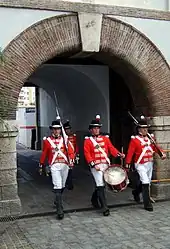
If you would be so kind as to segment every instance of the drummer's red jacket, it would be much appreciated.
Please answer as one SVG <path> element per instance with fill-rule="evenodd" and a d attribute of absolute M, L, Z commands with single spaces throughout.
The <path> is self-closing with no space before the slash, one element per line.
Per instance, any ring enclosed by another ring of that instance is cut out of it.
<path fill-rule="evenodd" d="M 100 164 L 108 164 L 107 160 L 106 159 L 100 150 L 95 147 L 93 143 L 90 139 L 90 137 L 85 137 L 84 146 L 84 155 L 87 162 L 89 164 L 92 162 L 94 162 L 95 165 Z M 118 156 L 120 152 L 113 146 L 109 138 L 108 139 L 108 135 L 104 136 L 102 135 L 100 135 L 96 137 L 93 137 L 94 139 L 97 143 L 105 152 L 108 157 L 109 153 L 113 156 L 116 157 Z"/>
<path fill-rule="evenodd" d="M 43 150 L 40 159 L 40 164 L 43 166 L 47 157 L 49 165 L 51 165 L 51 163 L 55 154 L 56 150 L 52 147 L 50 143 L 47 139 L 48 138 L 44 137 L 43 142 Z M 74 151 L 71 146 L 69 142 L 68 144 L 68 153 L 69 159 L 71 159 L 73 160 L 75 156 L 74 155 Z M 54 163 L 63 163 L 68 164 L 68 163 L 59 153 Z M 56 146 L 58 146 L 62 137 L 57 138 L 57 139 L 52 136 L 48 137 L 53 141 Z M 64 145 L 63 142 L 60 150 L 67 156 L 66 150 Z"/>
<path fill-rule="evenodd" d="M 72 145 L 74 149 L 75 153 L 75 154 L 79 154 L 79 148 L 77 142 L 77 138 L 76 134 L 70 134 L 68 137 L 68 139 Z"/>
<path fill-rule="evenodd" d="M 133 158 L 134 158 L 134 163 L 137 163 L 140 156 L 142 152 L 146 145 L 148 148 L 142 158 L 139 163 L 142 164 L 143 164 L 149 161 L 153 161 L 153 156 L 154 152 L 157 152 L 157 150 L 155 146 L 150 141 L 148 137 L 144 137 L 139 135 L 137 136 L 132 136 L 130 141 L 128 150 L 126 159 L 126 163 L 129 164 L 131 163 Z M 152 134 L 153 139 L 154 139 L 154 135 Z M 143 144 L 142 142 L 143 140 Z"/>

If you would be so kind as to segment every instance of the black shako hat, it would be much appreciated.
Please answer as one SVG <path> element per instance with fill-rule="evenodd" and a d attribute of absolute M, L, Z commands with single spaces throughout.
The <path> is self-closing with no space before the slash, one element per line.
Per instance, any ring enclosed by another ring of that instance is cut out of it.
<path fill-rule="evenodd" d="M 100 115 L 96 115 L 96 119 L 92 120 L 89 126 L 89 130 L 95 127 L 102 127 L 102 124 L 100 122 Z"/>
<path fill-rule="evenodd" d="M 58 115 L 55 121 L 52 121 L 52 123 L 49 127 L 50 129 L 57 128 L 61 128 L 62 126 L 61 125 L 60 118 Z"/>
<path fill-rule="evenodd" d="M 68 119 L 63 125 L 64 129 L 71 129 L 70 121 Z"/>
<path fill-rule="evenodd" d="M 138 121 L 138 123 L 136 123 L 138 129 L 139 128 L 148 128 L 152 125 L 148 124 L 148 121 L 146 117 L 143 116 L 142 115 Z"/>

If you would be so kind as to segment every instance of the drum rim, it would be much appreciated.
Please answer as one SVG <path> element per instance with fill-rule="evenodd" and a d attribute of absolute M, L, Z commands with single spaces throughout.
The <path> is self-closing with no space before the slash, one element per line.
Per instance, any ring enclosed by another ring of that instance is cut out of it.
<path fill-rule="evenodd" d="M 119 167 L 120 168 L 126 173 L 126 178 L 128 178 L 128 175 L 126 170 L 122 165 L 118 164 L 111 164 L 107 169 L 115 167 Z"/>
<path fill-rule="evenodd" d="M 128 175 L 126 171 L 121 165 L 117 164 L 113 164 L 111 165 L 107 168 L 105 172 L 108 172 L 106 171 L 110 168 L 115 168 L 113 167 L 117 168 L 115 167 L 120 168 L 125 172 L 125 177 L 123 181 L 122 182 L 118 184 L 114 184 L 114 185 L 107 182 L 105 178 L 105 173 L 104 176 L 104 180 L 105 180 L 107 184 L 114 186 L 117 186 L 121 184 L 125 181 L 127 181 L 128 177 Z"/>

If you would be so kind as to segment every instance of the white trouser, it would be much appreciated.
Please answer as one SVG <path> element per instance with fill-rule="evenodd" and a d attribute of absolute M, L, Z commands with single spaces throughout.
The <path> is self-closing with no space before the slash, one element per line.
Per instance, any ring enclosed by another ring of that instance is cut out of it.
<path fill-rule="evenodd" d="M 65 187 L 66 180 L 68 175 L 69 168 L 67 164 L 61 163 L 56 163 L 52 165 L 51 168 L 52 181 L 54 186 L 52 187 L 55 189 L 61 189 Z"/>
<path fill-rule="evenodd" d="M 100 165 L 96 165 L 100 168 L 100 171 L 98 171 L 94 168 L 91 168 L 91 171 L 92 173 L 97 187 L 102 186 L 104 186 L 105 185 L 104 180 L 103 173 L 108 167 L 108 165 L 104 164 L 98 164 Z"/>
<path fill-rule="evenodd" d="M 135 167 L 140 177 L 140 182 L 141 180 L 142 184 L 149 184 L 151 183 L 153 168 L 153 162 L 147 162 L 143 164 L 135 164 Z"/>

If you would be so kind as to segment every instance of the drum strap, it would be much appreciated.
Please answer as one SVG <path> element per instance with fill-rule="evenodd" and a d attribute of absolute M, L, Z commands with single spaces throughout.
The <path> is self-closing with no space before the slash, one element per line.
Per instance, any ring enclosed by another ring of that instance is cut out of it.
<path fill-rule="evenodd" d="M 52 141 L 50 137 L 47 138 L 48 141 L 51 145 L 56 151 L 53 157 L 51 164 L 52 165 L 56 159 L 59 153 L 63 158 L 64 158 L 67 163 L 68 161 L 66 155 L 61 151 L 61 147 L 63 143 L 63 138 L 61 137 L 60 141 L 58 146 Z"/>
<path fill-rule="evenodd" d="M 110 165 L 110 160 L 107 155 L 106 153 L 101 147 L 95 140 L 93 137 L 90 137 L 90 139 L 96 149 L 97 149 L 102 153 L 109 165 Z"/>
<path fill-rule="evenodd" d="M 142 151 L 142 152 L 139 157 L 137 163 L 138 165 L 142 159 L 147 151 L 149 150 L 153 153 L 154 152 L 150 145 L 151 144 L 149 138 L 148 140 L 148 144 L 143 140 L 145 139 L 143 139 L 138 136 L 135 137 L 143 144 L 141 145 L 144 145 L 145 146 Z"/>

